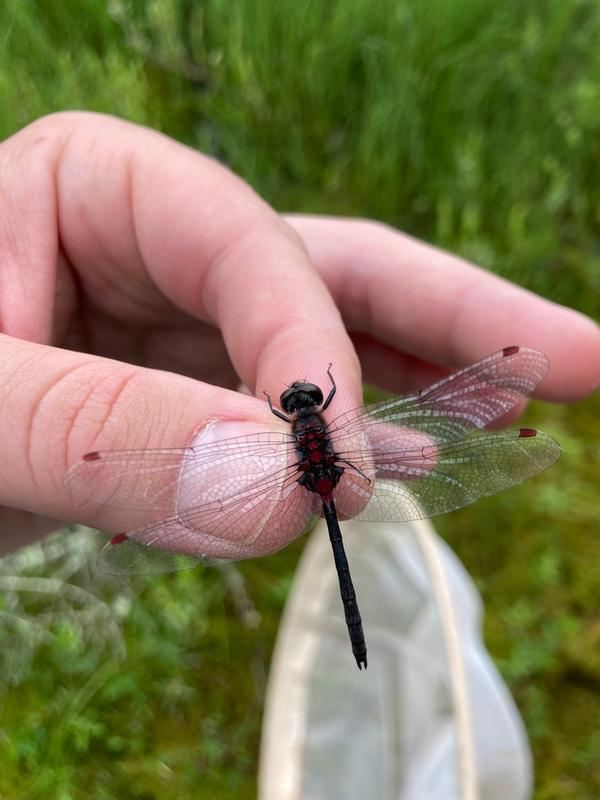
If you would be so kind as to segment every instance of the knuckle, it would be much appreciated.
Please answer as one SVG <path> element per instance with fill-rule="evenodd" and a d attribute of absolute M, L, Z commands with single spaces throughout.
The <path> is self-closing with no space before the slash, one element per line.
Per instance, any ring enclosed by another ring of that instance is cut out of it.
<path fill-rule="evenodd" d="M 139 372 L 136 368 L 121 367 L 116 370 L 112 365 L 99 370 L 94 364 L 93 370 L 86 374 L 82 386 L 73 397 L 69 411 L 69 426 L 65 437 L 66 451 L 69 456 L 72 451 L 77 455 L 95 447 L 98 441 L 102 441 L 103 446 L 114 446 L 118 441 L 119 446 L 124 447 L 123 441 L 133 437 L 137 433 L 138 423 L 147 418 L 147 409 L 142 408 L 142 402 L 138 407 L 139 413 L 133 415 L 129 392 L 136 393 L 136 384 L 140 383 Z"/>
<path fill-rule="evenodd" d="M 99 438 L 111 440 L 110 432 L 113 428 L 112 440 L 114 441 L 117 428 L 122 429 L 123 425 L 120 417 L 127 414 L 128 403 L 123 401 L 125 392 L 135 382 L 138 372 L 134 367 L 93 362 L 85 362 L 67 371 L 40 393 L 31 410 L 28 440 L 29 463 L 32 474 L 46 474 L 49 464 L 56 469 L 51 471 L 56 488 L 61 488 L 65 470 L 82 454 L 94 448 L 94 444 Z"/>

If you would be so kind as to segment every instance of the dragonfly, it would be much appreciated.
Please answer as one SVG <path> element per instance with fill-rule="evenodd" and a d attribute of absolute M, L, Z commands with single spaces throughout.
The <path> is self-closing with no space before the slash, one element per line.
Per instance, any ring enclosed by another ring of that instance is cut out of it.
<path fill-rule="evenodd" d="M 326 421 L 337 390 L 330 364 L 327 371 L 330 386 L 326 398 L 318 385 L 302 381 L 292 382 L 281 395 L 278 409 L 266 394 L 270 410 L 284 427 L 180 448 L 94 451 L 86 454 L 67 474 L 66 487 L 79 502 L 92 501 L 104 506 L 142 510 L 145 524 L 112 537 L 99 556 L 99 570 L 114 574 L 157 573 L 268 555 L 309 530 L 320 516 L 326 520 L 352 651 L 359 669 L 367 668 L 367 650 L 357 598 L 343 544 L 340 522 L 350 518 L 370 522 L 403 522 L 441 515 L 523 482 L 553 464 L 562 452 L 555 439 L 530 427 L 497 431 L 487 429 L 532 392 L 548 371 L 547 356 L 532 348 L 509 346 L 420 390 L 355 409 Z"/>

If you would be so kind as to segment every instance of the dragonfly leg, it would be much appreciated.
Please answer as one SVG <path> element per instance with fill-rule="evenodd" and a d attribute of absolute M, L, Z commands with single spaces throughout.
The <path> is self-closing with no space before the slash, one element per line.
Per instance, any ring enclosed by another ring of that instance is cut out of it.
<path fill-rule="evenodd" d="M 336 458 L 337 463 L 343 463 L 347 465 L 356 472 L 362 477 L 369 483 L 371 483 L 371 479 L 359 468 L 351 462 L 345 459 Z"/>
<path fill-rule="evenodd" d="M 273 406 L 271 396 L 267 392 L 263 391 L 263 393 L 266 397 L 271 411 L 274 415 L 286 422 L 290 424 L 290 419 L 279 410 Z"/>
<path fill-rule="evenodd" d="M 329 377 L 332 384 L 332 387 L 329 393 L 322 406 L 321 411 L 325 411 L 327 409 L 336 393 L 336 384 L 332 375 L 331 370 L 332 364 L 330 363 L 328 367 L 327 373 Z"/>

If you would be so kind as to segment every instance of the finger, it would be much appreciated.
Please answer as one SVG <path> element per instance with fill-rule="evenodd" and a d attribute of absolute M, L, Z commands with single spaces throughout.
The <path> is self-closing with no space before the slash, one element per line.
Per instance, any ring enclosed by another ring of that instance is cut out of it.
<path fill-rule="evenodd" d="M 52 337 L 57 267 L 59 258 L 56 195 L 54 177 L 58 156 L 57 145 L 49 148 L 45 142 L 23 133 L 0 144 L 0 323 L 2 332 L 34 342 L 47 343 Z"/>
<path fill-rule="evenodd" d="M 242 381 L 256 393 L 266 390 L 277 396 L 285 385 L 301 376 L 322 383 L 329 362 L 333 362 L 340 387 L 337 407 L 355 406 L 360 398 L 360 367 L 338 310 L 296 234 L 246 184 L 221 165 L 154 132 L 112 118 L 92 114 L 71 113 L 55 115 L 36 122 L 3 145 L 13 176 L 23 174 L 28 191 L 16 192 L 13 180 L 5 181 L 9 214 L 6 224 L 18 241 L 3 281 L 7 288 L 0 309 L 5 316 L 4 332 L 37 340 L 47 340 L 54 277 L 50 263 L 56 260 L 56 226 L 63 251 L 88 301 L 123 320 L 161 320 L 172 305 L 189 315 L 220 328 L 233 364 Z M 25 309 L 39 272 L 45 276 L 27 319 L 34 335 L 7 310 L 8 305 Z M 44 195 L 32 220 L 26 212 L 33 196 Z M 37 170 L 27 164 L 35 151 Z M 23 270 L 27 257 L 34 266 Z"/>
<path fill-rule="evenodd" d="M 458 258 L 380 224 L 358 220 L 295 216 L 286 217 L 302 237 L 311 257 L 336 301 L 350 331 L 367 334 L 408 355 L 444 367 L 463 366 L 503 347 L 517 344 L 537 348 L 548 356 L 551 367 L 537 394 L 545 399 L 571 402 L 582 398 L 600 384 L 600 328 L 582 314 L 551 302 Z"/>
<path fill-rule="evenodd" d="M 0 436 L 3 443 L 0 468 L 0 504 L 56 519 L 81 521 L 108 529 L 125 528 L 151 521 L 144 509 L 112 511 L 108 502 L 106 509 L 92 504 L 82 509 L 64 487 L 66 469 L 80 461 L 83 454 L 95 449 L 182 447 L 190 445 L 199 430 L 216 440 L 284 426 L 270 414 L 265 402 L 169 373 L 144 369 L 101 358 L 35 344 L 0 335 L 0 401 L 3 411 L 0 417 Z M 211 428 L 204 427 L 212 420 L 219 420 Z M 141 477 L 133 475 L 125 478 L 134 482 Z M 93 498 L 94 485 L 88 489 Z"/>
<path fill-rule="evenodd" d="M 446 369 L 405 353 L 393 346 L 385 343 L 368 334 L 360 333 L 352 333 L 351 338 L 361 363 L 364 381 L 394 394 L 400 394 L 428 386 L 448 374 L 450 370 Z"/>

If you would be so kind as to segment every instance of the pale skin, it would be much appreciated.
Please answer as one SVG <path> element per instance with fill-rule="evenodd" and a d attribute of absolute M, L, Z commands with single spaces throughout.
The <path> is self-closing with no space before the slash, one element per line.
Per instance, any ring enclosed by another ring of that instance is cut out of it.
<path fill-rule="evenodd" d="M 410 390 L 503 347 L 519 343 L 545 351 L 552 367 L 537 394 L 542 399 L 569 403 L 586 397 L 600 382 L 600 328 L 587 317 L 529 293 L 461 259 L 421 243 L 393 229 L 368 220 L 279 215 L 229 170 L 204 156 L 154 132 L 109 117 L 71 112 L 41 118 L 0 145 L 0 498 L 0 551 L 7 552 L 68 522 L 79 521 L 110 530 L 120 530 L 119 515 L 79 509 L 63 485 L 66 471 L 90 449 L 184 447 L 207 420 L 227 420 L 240 434 L 277 424 L 264 401 L 263 390 L 277 398 L 286 384 L 301 378 L 327 387 L 326 365 L 333 362 L 338 391 L 331 417 L 360 405 L 362 379 L 396 392 Z M 256 398 L 235 390 L 241 381 Z"/>

